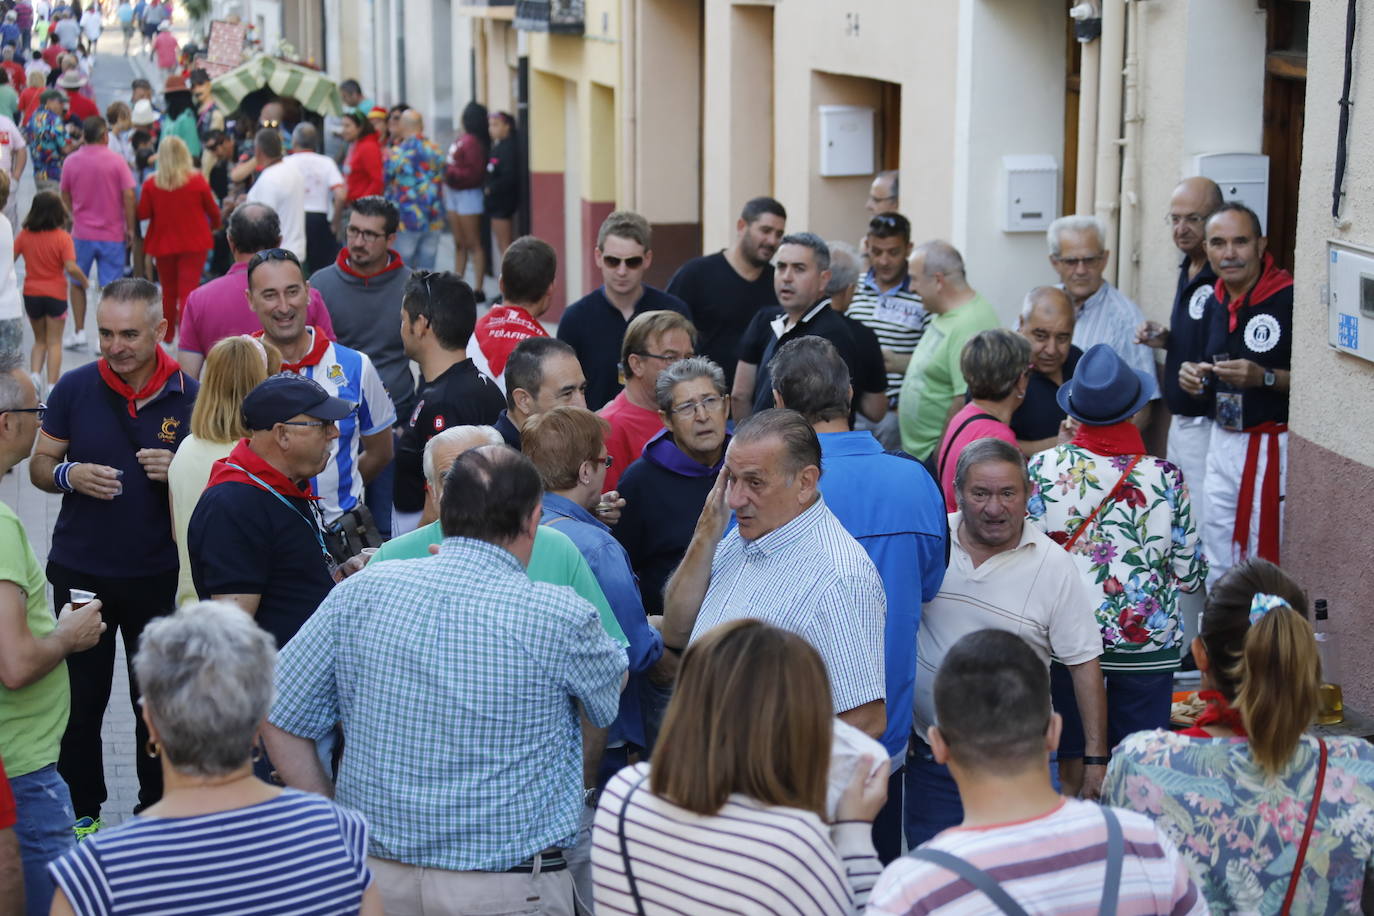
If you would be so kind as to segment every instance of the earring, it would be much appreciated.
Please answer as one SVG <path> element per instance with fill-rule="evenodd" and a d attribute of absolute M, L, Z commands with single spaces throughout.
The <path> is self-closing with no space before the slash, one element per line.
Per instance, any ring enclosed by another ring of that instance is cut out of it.
<path fill-rule="evenodd" d="M 265 754 L 261 744 L 255 743 L 253 746 L 251 755 L 251 761 L 254 763 L 260 762 Z"/>
<path fill-rule="evenodd" d="M 160 754 L 160 748 L 158 744 L 155 740 L 150 739 L 145 746 L 145 752 L 148 757 L 153 758 L 157 758 Z"/>

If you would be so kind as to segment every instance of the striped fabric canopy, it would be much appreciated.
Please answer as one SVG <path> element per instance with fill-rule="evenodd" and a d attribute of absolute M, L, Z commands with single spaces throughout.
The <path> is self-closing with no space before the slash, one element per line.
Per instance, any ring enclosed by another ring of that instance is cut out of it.
<path fill-rule="evenodd" d="M 336 84 L 324 74 L 309 68 L 263 55 L 259 55 L 214 79 L 211 84 L 214 97 L 228 112 L 234 110 L 249 93 L 266 86 L 282 97 L 296 98 L 305 108 L 323 115 L 342 115 L 344 108 Z"/>

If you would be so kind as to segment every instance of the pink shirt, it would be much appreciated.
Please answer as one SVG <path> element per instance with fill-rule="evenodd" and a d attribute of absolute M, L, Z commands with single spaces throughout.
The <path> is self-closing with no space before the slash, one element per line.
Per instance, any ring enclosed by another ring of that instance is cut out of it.
<path fill-rule="evenodd" d="M 937 463 L 943 455 L 944 464 L 941 469 L 940 485 L 946 501 L 947 511 L 952 512 L 957 511 L 954 487 L 954 480 L 959 456 L 965 446 L 980 438 L 998 438 L 1019 449 L 1018 441 L 1010 427 L 995 419 L 979 419 L 964 425 L 966 419 L 986 412 L 971 401 L 953 417 L 934 456 Z M 951 443 L 947 439 L 959 430 L 956 440 Z M 949 445 L 947 456 L 945 448 Z"/>
<path fill-rule="evenodd" d="M 177 41 L 170 31 L 160 31 L 156 36 L 153 43 L 153 48 L 157 58 L 158 66 L 165 71 L 176 67 L 178 47 Z"/>
<path fill-rule="evenodd" d="M 623 389 L 616 397 L 597 413 L 610 423 L 611 429 L 606 438 L 606 448 L 613 461 L 606 474 L 604 490 L 614 489 L 619 477 L 631 463 L 640 458 L 646 443 L 665 427 L 657 411 L 643 408 L 630 401 Z"/>
<path fill-rule="evenodd" d="M 134 180 L 131 170 L 121 155 L 104 144 L 82 145 L 64 161 L 60 189 L 72 199 L 73 223 L 72 235 L 75 240 L 124 242 L 125 236 L 124 190 L 134 190 Z"/>
<path fill-rule="evenodd" d="M 219 341 L 230 336 L 253 333 L 263 329 L 260 321 L 250 306 L 246 296 L 248 285 L 246 261 L 233 264 L 224 276 L 203 285 L 191 292 L 187 298 L 180 326 L 179 349 L 204 355 Z M 306 324 L 321 328 L 331 340 L 337 339 L 321 293 L 311 287 Z"/>

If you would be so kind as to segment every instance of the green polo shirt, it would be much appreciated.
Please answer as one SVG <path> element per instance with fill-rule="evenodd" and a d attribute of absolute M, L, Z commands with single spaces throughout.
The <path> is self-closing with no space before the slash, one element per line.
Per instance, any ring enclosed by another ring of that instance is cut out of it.
<path fill-rule="evenodd" d="M 628 642 L 587 562 L 572 541 L 561 532 L 540 524 L 537 530 L 527 572 L 532 581 L 571 587 L 580 596 L 596 607 L 604 630 L 622 646 L 628 646 Z M 421 558 L 431 555 L 429 548 L 442 543 L 441 523 L 437 521 L 384 543 L 371 562 Z"/>
<path fill-rule="evenodd" d="M 66 662 L 62 661 L 35 682 L 14 691 L 0 684 L 0 747 L 3 751 L 5 773 L 11 778 L 27 775 L 57 761 L 61 739 L 67 723 L 70 707 L 70 694 Z M 25 620 L 34 638 L 41 639 L 57 628 L 56 619 L 49 606 L 46 578 L 18 517 L 7 505 L 0 503 L 0 581 L 12 582 L 23 591 L 26 602 Z"/>
<path fill-rule="evenodd" d="M 932 453 L 940 441 L 953 397 L 968 388 L 959 366 L 962 350 L 967 341 L 981 331 L 999 327 L 1000 322 L 991 304 L 978 293 L 974 298 L 949 312 L 935 316 L 928 324 L 906 370 L 899 398 L 898 409 L 903 451 L 922 460 Z"/>

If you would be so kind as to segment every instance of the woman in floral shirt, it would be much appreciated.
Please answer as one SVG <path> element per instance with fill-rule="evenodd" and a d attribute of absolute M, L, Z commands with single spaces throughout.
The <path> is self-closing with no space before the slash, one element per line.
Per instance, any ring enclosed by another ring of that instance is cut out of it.
<path fill-rule="evenodd" d="M 1072 378 L 1058 390 L 1059 404 L 1080 425 L 1072 441 L 1037 455 L 1028 463 L 1033 492 L 1027 506 L 1029 519 L 1070 552 L 1093 593 L 1105 651 L 1099 662 L 1107 679 L 1109 747 L 1134 731 L 1167 726 L 1171 702 L 1172 674 L 1180 664 L 1182 629 L 1177 603 L 1179 591 L 1196 591 L 1205 579 L 1206 569 L 1182 472 L 1168 462 L 1147 455 L 1141 435 L 1130 419 L 1151 399 L 1157 387 L 1152 375 L 1130 368 L 1110 346 L 1100 343 L 1083 354 Z M 1080 780 L 1083 740 L 1071 682 L 1061 665 L 1055 668 L 1055 706 L 1067 723 L 1058 753 L 1065 788 L 1076 789 Z"/>
<path fill-rule="evenodd" d="M 400 227 L 396 241 L 396 249 L 405 264 L 414 269 L 432 270 L 435 265 L 439 235 L 446 226 L 441 191 L 445 156 L 423 133 L 423 118 L 415 109 L 407 109 L 399 115 L 400 140 L 387 153 L 384 164 L 385 196 L 397 205 L 400 212 Z"/>
<path fill-rule="evenodd" d="M 1154 816 L 1158 827 L 1180 848 L 1213 913 L 1314 914 L 1360 913 L 1374 850 L 1374 745 L 1354 737 L 1319 738 L 1305 733 L 1317 710 L 1320 663 L 1303 593 L 1278 567 L 1260 558 L 1233 566 L 1212 588 L 1192 650 L 1202 676 L 1202 697 L 1210 703 L 1193 729 L 1179 733 L 1159 730 L 1132 735 L 1116 749 L 1103 791 L 1102 802 Z M 1305 850 L 1303 841 L 1315 796 L 1319 798 Z"/>

